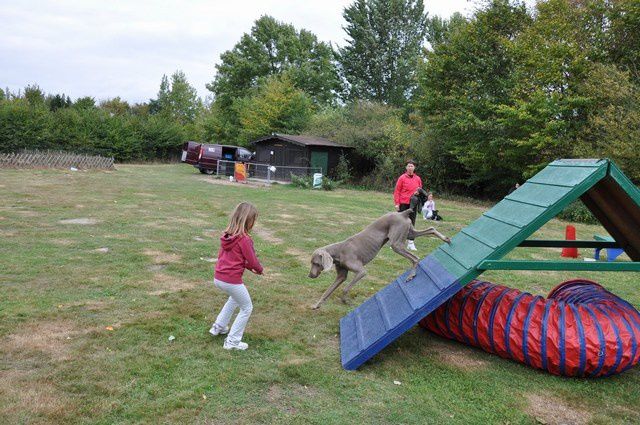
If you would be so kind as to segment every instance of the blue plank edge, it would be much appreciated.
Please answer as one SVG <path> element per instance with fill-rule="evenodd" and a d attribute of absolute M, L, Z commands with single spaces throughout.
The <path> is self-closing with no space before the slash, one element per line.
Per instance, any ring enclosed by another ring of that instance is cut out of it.
<path fill-rule="evenodd" d="M 347 370 L 355 370 L 395 340 L 442 304 L 455 295 L 463 286 L 455 276 L 451 274 L 431 255 L 425 259 L 429 264 L 431 271 L 430 275 L 437 275 L 439 282 L 447 281 L 451 283 L 444 289 L 440 289 L 440 285 L 435 285 L 440 290 L 437 294 L 420 307 L 414 310 L 408 317 L 395 327 L 387 331 L 383 336 L 367 347 L 361 347 L 361 340 L 355 345 L 359 348 L 356 354 L 347 351 L 346 347 L 353 346 L 353 342 L 345 340 L 349 337 L 347 330 L 355 325 L 358 338 L 362 337 L 356 323 L 356 312 L 360 307 L 356 308 L 340 320 L 341 348 L 341 360 L 343 368 Z M 434 285 L 427 278 L 417 276 L 405 285 L 425 284 Z M 406 272 L 399 278 L 404 279 L 408 272 Z M 404 285 L 401 281 L 399 285 Z"/>

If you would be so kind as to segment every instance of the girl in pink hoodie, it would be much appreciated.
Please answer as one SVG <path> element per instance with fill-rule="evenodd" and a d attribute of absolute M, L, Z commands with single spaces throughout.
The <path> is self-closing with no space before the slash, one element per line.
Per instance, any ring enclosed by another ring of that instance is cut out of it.
<path fill-rule="evenodd" d="M 220 239 L 221 244 L 215 269 L 214 284 L 217 288 L 228 294 L 229 298 L 217 317 L 209 332 L 214 336 L 228 334 L 222 348 L 229 350 L 236 349 L 245 351 L 249 345 L 241 340 L 253 308 L 251 298 L 243 282 L 242 278 L 245 268 L 260 276 L 263 272 L 263 268 L 256 256 L 249 233 L 253 227 L 258 214 L 257 209 L 253 204 L 243 202 L 237 205 L 231 217 L 230 222 Z M 238 306 L 240 310 L 230 330 L 228 326 L 232 315 Z"/>

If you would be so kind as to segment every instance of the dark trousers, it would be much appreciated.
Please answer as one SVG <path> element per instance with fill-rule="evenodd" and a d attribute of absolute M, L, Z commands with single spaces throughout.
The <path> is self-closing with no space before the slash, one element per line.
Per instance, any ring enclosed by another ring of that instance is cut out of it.
<path fill-rule="evenodd" d="M 404 210 L 410 209 L 410 204 L 399 204 L 399 212 L 406 211 Z M 416 215 L 415 211 L 412 211 L 412 212 L 409 216 L 411 220 L 413 226 L 415 226 Z M 409 238 L 409 240 L 414 240 L 413 238 Z"/>

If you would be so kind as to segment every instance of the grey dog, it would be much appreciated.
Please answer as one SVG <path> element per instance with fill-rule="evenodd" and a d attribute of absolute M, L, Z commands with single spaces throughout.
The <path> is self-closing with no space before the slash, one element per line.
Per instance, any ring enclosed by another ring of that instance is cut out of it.
<path fill-rule="evenodd" d="M 402 212 L 394 212 L 385 214 L 360 232 L 344 241 L 325 246 L 316 250 L 313 254 L 311 260 L 310 278 L 317 278 L 322 271 L 329 271 L 335 264 L 337 276 L 335 281 L 325 292 L 312 309 L 317 309 L 346 279 L 349 271 L 356 274 L 352 280 L 343 290 L 342 301 L 347 303 L 346 294 L 356 283 L 366 275 L 365 265 L 375 258 L 379 251 L 388 241 L 393 251 L 406 258 L 411 262 L 413 270 L 405 280 L 409 281 L 415 277 L 417 264 L 421 260 L 406 249 L 406 240 L 425 235 L 433 235 L 450 244 L 450 239 L 440 233 L 433 227 L 419 231 L 414 228 L 409 216 L 413 210 L 409 209 Z"/>

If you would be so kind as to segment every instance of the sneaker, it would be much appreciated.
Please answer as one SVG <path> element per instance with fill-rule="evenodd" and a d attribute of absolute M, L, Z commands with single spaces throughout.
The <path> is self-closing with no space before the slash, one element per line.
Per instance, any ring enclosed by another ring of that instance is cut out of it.
<path fill-rule="evenodd" d="M 409 241 L 407 244 L 407 249 L 411 250 L 412 251 L 417 251 L 417 249 L 413 241 Z"/>
<path fill-rule="evenodd" d="M 227 334 L 229 331 L 229 326 L 223 327 L 218 326 L 220 325 L 214 324 L 209 331 L 210 334 L 214 336 L 223 335 Z"/>
<path fill-rule="evenodd" d="M 245 350 L 248 348 L 248 344 L 244 342 L 231 343 L 225 339 L 225 341 L 223 347 L 226 350 Z"/>

